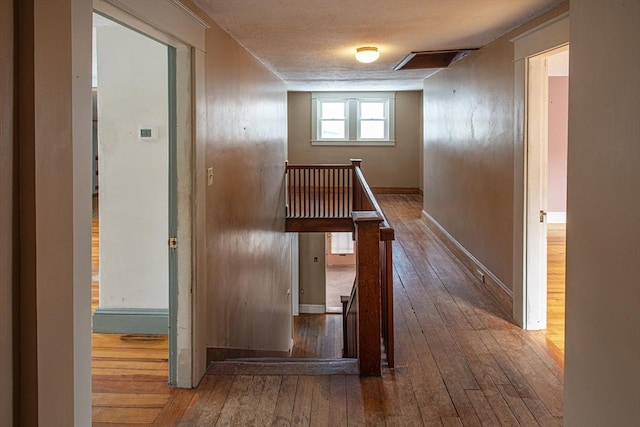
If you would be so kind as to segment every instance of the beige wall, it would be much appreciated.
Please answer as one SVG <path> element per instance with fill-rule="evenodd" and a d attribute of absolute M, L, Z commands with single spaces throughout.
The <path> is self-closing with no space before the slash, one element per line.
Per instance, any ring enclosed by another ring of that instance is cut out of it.
<path fill-rule="evenodd" d="M 288 130 L 289 136 L 288 159 L 290 164 L 349 163 L 350 158 L 359 158 L 363 160 L 362 167 L 369 185 L 375 187 L 419 188 L 421 184 L 420 178 L 421 170 L 420 153 L 422 97 L 420 91 L 409 91 L 405 92 L 396 92 L 395 132 L 397 145 L 388 147 L 320 146 L 312 146 L 310 142 L 311 138 L 311 92 L 289 92 L 288 97 Z"/>
<path fill-rule="evenodd" d="M 100 207 L 100 285 L 98 314 L 104 308 L 168 308 L 169 270 L 169 258 L 166 243 L 169 224 L 169 211 L 168 148 L 169 138 L 168 123 L 169 105 L 167 85 L 168 79 L 168 47 L 127 27 L 113 23 L 99 25 L 96 30 L 98 93 L 98 150 L 100 181 L 99 187 Z M 156 140 L 142 140 L 138 138 L 139 126 L 151 126 L 157 129 Z"/>
<path fill-rule="evenodd" d="M 326 301 L 326 283 L 325 250 L 325 233 L 299 233 L 299 275 L 300 279 L 299 284 L 299 303 L 302 305 L 325 305 Z"/>
<path fill-rule="evenodd" d="M 568 186 L 565 406 L 565 426 L 640 426 L 640 120 L 640 58 L 637 54 L 640 41 L 640 1 L 617 1 L 582 0 L 571 3 L 570 63 Z"/>
<path fill-rule="evenodd" d="M 14 105 L 13 92 L 14 83 L 13 72 L 14 61 L 13 56 L 13 4 L 9 1 L 2 1 L 0 5 L 0 193 L 2 201 L 0 203 L 0 378 L 4 378 L 0 383 L 0 413 L 5 420 L 13 420 L 13 391 L 15 370 L 13 365 L 14 345 L 13 323 L 14 271 L 14 243 L 15 217 L 13 212 L 14 206 L 14 192 L 13 163 L 14 159 L 13 138 Z"/>
<path fill-rule="evenodd" d="M 213 167 L 214 183 L 206 188 L 207 301 L 208 319 L 208 347 L 287 351 L 290 344 L 291 303 L 288 294 L 291 285 L 289 236 L 284 232 L 284 178 L 287 140 L 286 115 L 286 86 L 217 25 L 206 31 L 206 104 L 208 121 L 206 151 L 206 167 Z M 195 173 L 206 176 L 206 169 Z"/>
<path fill-rule="evenodd" d="M 514 146 L 515 135 L 514 110 L 516 103 L 514 99 L 514 82 L 513 45 L 510 39 L 566 10 L 565 4 L 473 53 L 450 67 L 426 79 L 424 86 L 424 210 L 430 215 L 500 280 L 507 288 L 512 289 L 513 262 Z"/>

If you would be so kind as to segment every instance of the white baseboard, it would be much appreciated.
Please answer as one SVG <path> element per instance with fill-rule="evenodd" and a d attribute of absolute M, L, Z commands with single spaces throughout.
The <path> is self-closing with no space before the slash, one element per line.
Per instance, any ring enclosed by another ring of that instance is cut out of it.
<path fill-rule="evenodd" d="M 300 304 L 299 307 L 299 313 L 304 314 L 325 314 L 326 310 L 326 306 L 323 304 Z"/>
<path fill-rule="evenodd" d="M 564 224 L 566 223 L 566 212 L 548 212 L 547 215 L 547 223 Z"/>
<path fill-rule="evenodd" d="M 452 253 L 455 257 L 459 259 L 472 275 L 478 279 L 491 295 L 493 296 L 510 316 L 513 310 L 513 292 L 496 276 L 460 243 L 440 224 L 424 210 L 422 212 L 422 220 Z"/>

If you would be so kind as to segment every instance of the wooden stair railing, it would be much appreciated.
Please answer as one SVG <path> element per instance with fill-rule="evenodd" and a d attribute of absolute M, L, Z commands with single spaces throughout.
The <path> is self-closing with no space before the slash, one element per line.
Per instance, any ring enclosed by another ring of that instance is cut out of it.
<path fill-rule="evenodd" d="M 287 165 L 286 185 L 287 191 L 287 208 L 286 231 L 295 232 L 316 232 L 349 231 L 354 232 L 356 251 L 356 279 L 350 297 L 343 297 L 343 357 L 358 357 L 361 376 L 379 376 L 381 372 L 381 339 L 384 346 L 388 368 L 394 368 L 392 245 L 395 230 L 389 225 L 368 184 L 360 167 L 361 160 L 352 160 L 350 165 Z"/>

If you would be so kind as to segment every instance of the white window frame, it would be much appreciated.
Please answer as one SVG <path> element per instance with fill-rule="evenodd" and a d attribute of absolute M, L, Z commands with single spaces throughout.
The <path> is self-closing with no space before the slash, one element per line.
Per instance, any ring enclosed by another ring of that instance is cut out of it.
<path fill-rule="evenodd" d="M 395 92 L 313 92 L 312 97 L 312 121 L 311 145 L 332 145 L 373 146 L 395 146 Z M 382 101 L 385 105 L 385 136 L 381 138 L 360 138 L 360 102 Z M 341 139 L 333 138 L 321 138 L 321 120 L 320 114 L 322 102 L 344 102 L 346 115 L 345 138 Z"/>
<path fill-rule="evenodd" d="M 317 100 L 314 104 L 316 108 L 313 111 L 314 121 L 316 124 L 316 129 L 317 139 L 324 141 L 348 141 L 350 133 L 349 125 L 350 123 L 350 103 L 348 98 L 324 98 Z M 321 115 L 322 110 L 321 105 L 322 102 L 333 103 L 343 103 L 345 108 L 344 125 L 344 138 L 321 138 L 321 122 L 324 120 L 329 121 L 340 120 L 338 119 L 323 119 Z"/>

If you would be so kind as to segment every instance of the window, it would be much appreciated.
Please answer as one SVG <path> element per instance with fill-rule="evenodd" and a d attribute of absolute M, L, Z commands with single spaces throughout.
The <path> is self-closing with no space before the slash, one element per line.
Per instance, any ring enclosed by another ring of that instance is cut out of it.
<path fill-rule="evenodd" d="M 395 92 L 374 92 L 366 93 L 326 92 L 326 93 L 312 93 L 312 145 L 394 145 L 394 122 Z"/>
<path fill-rule="evenodd" d="M 348 105 L 346 101 L 330 100 L 320 102 L 320 138 L 322 139 L 343 140 L 347 138 L 348 109 Z"/>
<path fill-rule="evenodd" d="M 354 247 L 352 233 L 348 232 L 332 232 L 331 235 L 331 254 L 354 254 Z"/>

